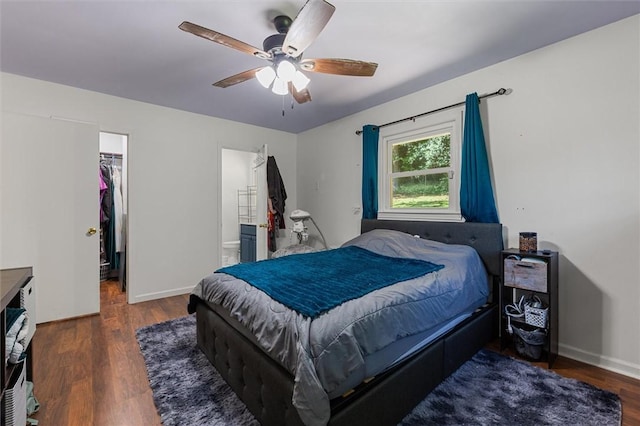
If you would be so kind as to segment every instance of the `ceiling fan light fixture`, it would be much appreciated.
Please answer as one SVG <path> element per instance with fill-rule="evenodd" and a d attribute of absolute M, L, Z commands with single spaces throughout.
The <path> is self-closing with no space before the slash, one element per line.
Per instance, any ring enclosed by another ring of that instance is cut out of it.
<path fill-rule="evenodd" d="M 286 60 L 282 60 L 278 63 L 276 71 L 277 75 L 280 79 L 286 82 L 292 81 L 294 77 L 297 70 L 295 66 L 290 62 Z"/>
<path fill-rule="evenodd" d="M 296 90 L 296 91 L 300 92 L 306 88 L 310 81 L 310 79 L 300 71 L 296 71 L 293 78 L 292 82 Z"/>
<path fill-rule="evenodd" d="M 278 33 L 270 35 L 263 42 L 263 50 L 229 36 L 187 21 L 182 22 L 179 26 L 181 30 L 243 53 L 268 61 L 270 65 L 247 70 L 213 83 L 215 87 L 226 88 L 256 78 L 262 86 L 281 96 L 291 93 L 293 100 L 301 104 L 312 100 L 307 87 L 310 80 L 303 72 L 309 72 L 338 75 L 369 77 L 373 76 L 379 64 L 349 59 L 324 58 L 310 59 L 301 56 L 322 32 L 336 8 L 326 0 L 307 0 L 293 20 L 285 15 L 279 15 L 272 19 Z"/>
<path fill-rule="evenodd" d="M 286 81 L 279 77 L 276 77 L 274 83 L 273 82 L 272 92 L 277 95 L 281 95 L 283 96 L 288 94 L 288 85 Z"/>
<path fill-rule="evenodd" d="M 255 73 L 255 76 L 260 84 L 265 88 L 269 88 L 272 83 L 276 77 L 276 73 L 271 66 L 268 66 Z"/>

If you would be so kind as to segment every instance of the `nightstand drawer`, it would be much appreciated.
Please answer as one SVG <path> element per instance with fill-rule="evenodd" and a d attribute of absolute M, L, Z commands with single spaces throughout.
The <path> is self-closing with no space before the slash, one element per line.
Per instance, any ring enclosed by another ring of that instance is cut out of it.
<path fill-rule="evenodd" d="M 547 263 L 537 259 L 529 260 L 525 258 L 520 260 L 508 258 L 504 260 L 504 286 L 513 287 L 545 293 L 547 292 Z"/>

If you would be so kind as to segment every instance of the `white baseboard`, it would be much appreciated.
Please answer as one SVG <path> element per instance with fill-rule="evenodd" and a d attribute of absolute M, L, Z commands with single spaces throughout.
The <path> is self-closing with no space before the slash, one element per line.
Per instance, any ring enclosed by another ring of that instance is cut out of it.
<path fill-rule="evenodd" d="M 640 365 L 631 363 L 621 360 L 589 352 L 564 344 L 559 344 L 559 355 L 579 361 L 621 374 L 640 380 Z"/>
<path fill-rule="evenodd" d="M 188 286 L 190 287 L 186 287 L 168 290 L 150 293 L 143 294 L 132 297 L 129 301 L 130 304 L 133 304 L 153 300 L 165 298 L 179 295 L 188 294 L 193 290 L 193 286 Z M 185 311 L 186 313 L 186 306 Z"/>

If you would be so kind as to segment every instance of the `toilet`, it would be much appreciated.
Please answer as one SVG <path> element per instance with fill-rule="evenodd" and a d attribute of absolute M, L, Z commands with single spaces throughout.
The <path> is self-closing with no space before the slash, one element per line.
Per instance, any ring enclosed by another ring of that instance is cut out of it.
<path fill-rule="evenodd" d="M 222 256 L 222 266 L 226 266 L 233 265 L 239 263 L 239 257 L 240 243 L 239 239 L 234 241 L 226 241 L 222 243 L 222 247 L 223 251 Z"/>

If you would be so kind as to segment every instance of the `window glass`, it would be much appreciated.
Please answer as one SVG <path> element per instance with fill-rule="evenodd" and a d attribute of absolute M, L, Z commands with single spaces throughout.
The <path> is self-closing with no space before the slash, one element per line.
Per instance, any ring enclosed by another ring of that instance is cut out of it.
<path fill-rule="evenodd" d="M 427 175 L 406 177 L 392 178 L 391 203 L 391 208 L 412 208 L 449 209 L 449 180 L 447 172 Z"/>
<path fill-rule="evenodd" d="M 441 134 L 413 141 L 391 143 L 391 156 L 392 172 L 390 176 L 391 186 L 390 190 L 391 200 L 390 208 L 412 208 L 449 209 L 449 175 L 446 171 L 442 173 L 442 168 L 449 168 L 451 161 L 450 148 L 451 132 Z"/>
<path fill-rule="evenodd" d="M 379 218 L 391 218 L 396 214 L 404 217 L 429 218 L 431 214 L 444 218 L 445 215 L 451 215 L 445 220 L 456 220 L 460 219 L 459 208 L 459 155 L 460 149 L 459 130 L 461 118 L 459 114 L 451 113 L 445 117 L 441 116 L 439 122 L 433 124 L 423 123 L 419 126 L 415 123 L 409 123 L 398 133 L 382 135 L 380 165 L 380 183 L 385 182 L 379 189 Z"/>
<path fill-rule="evenodd" d="M 451 132 L 415 141 L 392 143 L 392 172 L 400 172 L 416 170 L 423 170 L 450 166 L 450 148 Z"/>

